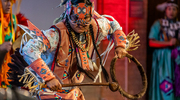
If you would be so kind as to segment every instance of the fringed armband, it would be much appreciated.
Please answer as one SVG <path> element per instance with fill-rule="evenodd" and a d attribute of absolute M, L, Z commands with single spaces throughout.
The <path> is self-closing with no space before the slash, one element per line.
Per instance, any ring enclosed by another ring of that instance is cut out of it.
<path fill-rule="evenodd" d="M 135 33 L 134 29 L 133 31 L 132 31 L 128 34 L 126 38 L 127 38 L 126 49 L 125 47 L 126 51 L 133 51 L 137 49 L 138 49 L 139 45 L 140 46 L 139 42 L 140 43 L 139 37 L 140 38 L 138 35 L 138 33 Z"/>
<path fill-rule="evenodd" d="M 40 58 L 39 58 L 30 65 L 24 69 L 24 74 L 20 76 L 17 77 L 20 77 L 19 81 L 22 82 L 23 82 L 24 86 L 24 87 L 28 88 L 31 93 L 35 92 L 37 89 L 41 89 L 41 88 L 45 83 L 45 82 L 50 80 L 54 78 L 55 78 L 55 77 L 44 61 Z"/>
<path fill-rule="evenodd" d="M 38 78 L 33 72 L 29 70 L 30 69 L 26 67 L 24 70 L 24 74 L 20 76 L 21 75 L 17 76 L 20 77 L 19 82 L 21 82 L 25 85 L 22 87 L 28 88 L 30 93 L 32 93 L 32 94 L 40 89 L 41 89 L 41 87 L 46 83 L 41 82 Z"/>

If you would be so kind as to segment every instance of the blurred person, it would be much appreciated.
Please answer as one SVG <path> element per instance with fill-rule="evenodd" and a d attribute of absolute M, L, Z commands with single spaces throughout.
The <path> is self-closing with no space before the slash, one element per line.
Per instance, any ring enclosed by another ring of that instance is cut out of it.
<path fill-rule="evenodd" d="M 150 47 L 154 47 L 155 49 L 153 52 L 152 67 L 149 91 L 149 100 L 179 100 L 180 98 L 175 95 L 176 94 L 176 90 L 178 90 L 175 84 L 175 68 L 174 64 L 175 60 L 172 57 L 172 50 L 178 46 L 180 39 L 180 23 L 177 18 L 178 11 L 179 7 L 176 2 L 177 1 L 172 0 L 170 0 L 166 2 L 158 5 L 157 8 L 159 11 L 163 11 L 165 13 L 165 17 L 156 21 L 155 22 L 152 26 L 150 31 L 149 38 L 149 45 Z M 178 63 L 180 61 L 179 59 Z"/>
<path fill-rule="evenodd" d="M 28 91 L 21 89 L 15 86 L 13 86 L 10 84 L 10 80 L 8 78 L 8 73 L 10 68 L 8 67 L 8 63 L 12 62 L 11 61 L 11 59 L 10 55 L 14 52 L 12 48 L 13 48 L 15 41 L 23 32 L 17 25 L 17 24 L 21 24 L 27 26 L 27 19 L 24 15 L 19 12 L 21 0 L 4 0 L 0 0 L 0 99 L 3 100 L 36 100 L 33 98 L 28 96 L 30 96 L 30 95 Z M 19 3 L 17 6 L 18 12 L 17 10 L 16 14 L 12 14 L 12 6 L 18 1 Z M 20 43 L 19 42 L 15 43 L 20 45 Z M 14 48 L 15 50 L 15 47 Z"/>
<path fill-rule="evenodd" d="M 0 87 L 2 88 L 6 88 L 7 86 L 11 87 L 11 86 L 7 77 L 7 73 L 9 69 L 8 65 L 7 64 L 12 61 L 11 60 L 10 53 L 11 55 L 13 51 L 12 48 L 12 43 L 14 43 L 16 38 L 17 38 L 21 35 L 20 30 L 17 26 L 18 22 L 20 24 L 27 25 L 27 20 L 21 13 L 15 14 L 17 15 L 12 14 L 12 5 L 17 1 L 13 0 L 0 0 L 0 10 L 1 8 L 0 15 L 1 15 L 0 18 Z"/>

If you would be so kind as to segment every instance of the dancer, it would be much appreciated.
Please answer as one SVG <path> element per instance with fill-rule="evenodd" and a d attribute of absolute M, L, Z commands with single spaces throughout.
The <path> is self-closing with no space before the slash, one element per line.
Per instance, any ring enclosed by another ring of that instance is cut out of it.
<path fill-rule="evenodd" d="M 104 17 L 99 15 L 94 9 L 93 3 L 89 0 L 63 0 L 65 1 L 59 5 L 66 5 L 66 9 L 62 16 L 62 20 L 53 26 L 49 29 L 42 32 L 32 24 L 33 23 L 28 22 L 28 27 L 20 26 L 24 30 L 34 38 L 30 39 L 22 48 L 21 54 L 28 65 L 26 69 L 34 74 L 41 83 L 46 83 L 50 90 L 54 91 L 58 91 L 50 96 L 48 95 L 49 98 L 56 98 L 69 99 L 76 100 L 76 99 L 80 100 L 84 100 L 84 96 L 78 87 L 61 88 L 61 84 L 77 83 L 81 83 L 83 80 L 85 75 L 92 79 L 94 78 L 92 74 L 88 71 L 93 71 L 95 66 L 92 60 L 94 54 L 97 53 L 100 59 L 100 64 L 106 81 L 109 81 L 107 72 L 106 71 L 102 64 L 102 62 L 99 52 L 98 54 L 97 46 L 100 44 L 101 40 L 109 34 L 114 39 L 115 47 L 115 55 L 121 58 L 125 57 L 126 53 L 127 53 L 125 49 L 127 47 L 127 43 L 126 36 L 122 30 L 122 28 L 116 20 L 111 17 L 114 21 L 110 21 Z M 43 92 L 49 90 L 45 89 L 39 93 L 41 99 L 46 99 L 47 97 L 46 93 Z M 27 85 L 32 86 L 28 80 Z M 37 85 L 36 83 L 32 85 Z"/>
<path fill-rule="evenodd" d="M 176 87 L 174 87 L 174 79 L 175 81 L 174 74 L 174 63 L 172 58 L 171 57 L 171 53 L 173 48 L 177 46 L 177 42 L 179 42 L 180 38 L 180 26 L 179 28 L 180 23 L 177 18 L 178 10 L 178 6 L 174 0 L 170 0 L 166 2 L 157 6 L 157 9 L 165 12 L 165 17 L 156 21 L 151 28 L 151 30 L 149 36 L 149 46 L 152 47 L 156 48 L 153 53 L 152 69 L 151 76 L 149 94 L 149 100 L 174 100 L 179 99 L 179 98 L 175 96 L 175 91 Z"/>

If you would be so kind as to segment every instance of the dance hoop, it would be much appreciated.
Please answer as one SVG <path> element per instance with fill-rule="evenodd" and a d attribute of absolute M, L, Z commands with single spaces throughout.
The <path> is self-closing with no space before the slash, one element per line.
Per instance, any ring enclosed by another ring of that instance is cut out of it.
<path fill-rule="evenodd" d="M 127 57 L 135 63 L 136 63 L 137 66 L 140 72 L 142 79 L 143 88 L 142 89 L 138 94 L 132 95 L 123 90 L 120 85 L 119 85 L 119 89 L 118 89 L 121 95 L 123 95 L 123 96 L 128 98 L 131 99 L 138 99 L 142 97 L 145 93 L 147 89 L 147 77 L 145 73 L 144 69 L 137 59 L 131 55 L 130 54 L 126 54 L 126 58 Z M 110 68 L 110 72 L 111 76 L 113 82 L 117 82 L 119 84 L 118 81 L 116 80 L 115 69 L 115 64 L 118 58 L 119 57 L 114 57 L 111 62 Z"/>

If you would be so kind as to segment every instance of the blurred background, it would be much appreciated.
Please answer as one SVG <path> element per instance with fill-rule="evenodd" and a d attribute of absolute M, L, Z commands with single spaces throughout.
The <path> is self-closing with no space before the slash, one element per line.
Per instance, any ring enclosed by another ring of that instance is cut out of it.
<path fill-rule="evenodd" d="M 148 47 L 148 37 L 150 28 L 155 20 L 164 16 L 164 14 L 156 10 L 156 5 L 164 2 L 167 0 L 90 0 L 95 2 L 95 9 L 98 13 L 103 15 L 104 14 L 113 16 L 120 24 L 122 27 L 124 32 L 127 34 L 132 31 L 135 30 L 135 32 L 139 34 L 140 38 L 140 45 L 141 45 L 136 51 L 128 52 L 138 59 L 143 66 L 146 72 L 149 80 L 151 69 L 152 54 L 153 48 Z M 53 24 L 53 20 L 58 17 L 63 13 L 64 9 L 63 7 L 58 8 L 54 8 L 62 1 L 60 0 L 22 0 L 20 12 L 24 14 L 30 21 L 40 29 L 43 30 L 47 29 Z M 116 77 L 117 77 L 120 84 L 123 89 L 131 94 L 136 94 L 141 91 L 142 85 L 142 81 L 138 70 L 136 66 L 133 62 L 129 63 L 127 58 L 123 58 L 123 59 L 117 61 L 116 66 Z M 85 96 L 86 100 L 129 100 L 125 98 L 118 92 L 113 92 L 107 87 L 83 87 L 81 88 Z M 110 63 L 111 61 L 114 56 L 114 48 L 110 53 L 107 61 L 105 67 L 108 71 L 109 73 Z M 108 43 L 108 40 L 103 40 L 103 41 L 100 46 L 100 52 L 103 52 L 105 50 Z M 140 99 L 138 100 L 147 100 L 148 94 L 148 90 L 145 95 Z M 86 78 L 84 82 L 91 82 L 91 80 L 87 79 Z M 95 75 L 98 72 L 94 72 Z"/>

